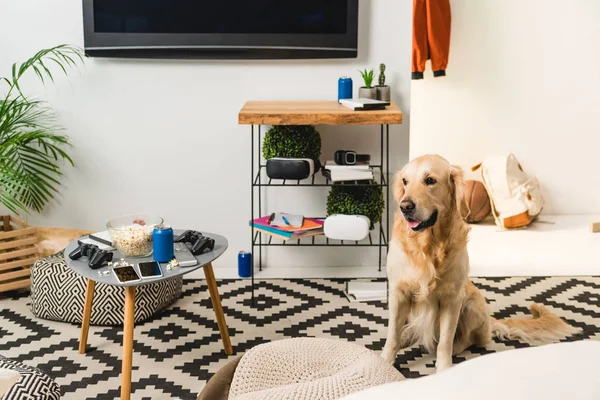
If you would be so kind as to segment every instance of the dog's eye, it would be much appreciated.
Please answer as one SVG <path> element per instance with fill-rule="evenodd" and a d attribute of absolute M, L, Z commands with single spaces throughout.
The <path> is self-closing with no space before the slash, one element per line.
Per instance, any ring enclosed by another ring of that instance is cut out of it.
<path fill-rule="evenodd" d="M 406 179 L 404 178 L 403 177 L 402 182 L 405 186 L 407 183 Z"/>
<path fill-rule="evenodd" d="M 425 184 L 428 185 L 433 185 L 437 182 L 436 181 L 435 179 L 431 177 L 427 177 L 425 180 Z"/>

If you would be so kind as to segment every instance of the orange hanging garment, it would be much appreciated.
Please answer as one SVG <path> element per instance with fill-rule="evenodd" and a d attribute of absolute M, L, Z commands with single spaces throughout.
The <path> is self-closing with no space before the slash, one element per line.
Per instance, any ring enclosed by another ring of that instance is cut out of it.
<path fill-rule="evenodd" d="M 430 58 L 434 77 L 445 76 L 445 71 L 448 63 L 450 42 L 451 20 L 451 12 L 449 0 L 413 0 L 413 42 L 412 65 L 412 79 L 422 79 L 426 61 Z"/>

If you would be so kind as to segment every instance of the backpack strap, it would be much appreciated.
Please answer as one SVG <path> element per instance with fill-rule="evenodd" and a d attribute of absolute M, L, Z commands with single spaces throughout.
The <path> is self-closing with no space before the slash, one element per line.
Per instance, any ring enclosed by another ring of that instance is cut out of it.
<path fill-rule="evenodd" d="M 493 196 L 490 194 L 492 193 L 489 184 L 486 179 L 485 172 L 485 168 L 481 168 L 481 174 L 482 182 L 487 192 L 490 203 L 491 212 L 495 220 L 497 226 L 503 227 L 502 221 L 500 220 L 500 216 L 495 206 Z M 471 168 L 472 171 L 476 171 L 482 167 L 482 163 L 479 163 Z"/>
<path fill-rule="evenodd" d="M 499 213 L 497 211 L 492 196 L 489 196 L 490 200 L 490 204 L 491 212 L 494 217 L 496 224 L 497 225 L 503 227 L 504 227 L 501 220 L 500 219 Z M 487 190 L 487 185 L 484 184 L 486 187 Z"/>

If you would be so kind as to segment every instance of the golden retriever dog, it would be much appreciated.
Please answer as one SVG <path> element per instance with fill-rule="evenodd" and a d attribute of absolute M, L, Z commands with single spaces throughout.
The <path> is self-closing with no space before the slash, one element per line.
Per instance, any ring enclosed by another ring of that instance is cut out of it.
<path fill-rule="evenodd" d="M 42 227 L 37 227 L 37 236 L 38 242 L 36 246 L 37 253 L 39 257 L 45 257 L 56 253 L 66 248 L 67 245 L 73 240 L 94 232 L 94 231 L 66 228 Z"/>
<path fill-rule="evenodd" d="M 395 217 L 387 261 L 387 271 L 389 283 L 389 320 L 387 337 L 382 356 L 388 363 L 393 363 L 399 350 L 410 345 L 419 344 L 431 353 L 436 352 L 436 370 L 440 371 L 452 366 L 452 355 L 460 353 L 472 345 L 486 345 L 494 336 L 506 339 L 520 339 L 531 344 L 541 344 L 559 340 L 580 331 L 566 323 L 541 305 L 533 304 L 529 307 L 534 319 L 523 320 L 513 319 L 496 320 L 491 317 L 485 298 L 469 279 L 469 258 L 467 250 L 469 226 L 464 220 L 470 211 L 464 195 L 463 171 L 438 155 L 426 155 L 413 160 L 395 175 L 394 196 L 400 207 Z"/>

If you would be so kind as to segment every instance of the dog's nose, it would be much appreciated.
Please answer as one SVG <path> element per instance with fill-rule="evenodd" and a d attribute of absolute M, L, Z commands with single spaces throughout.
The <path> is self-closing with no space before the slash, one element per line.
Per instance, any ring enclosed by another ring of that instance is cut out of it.
<path fill-rule="evenodd" d="M 415 208 L 415 204 L 413 201 L 409 200 L 403 200 L 400 205 L 400 208 L 402 212 L 406 214 L 412 212 Z"/>

